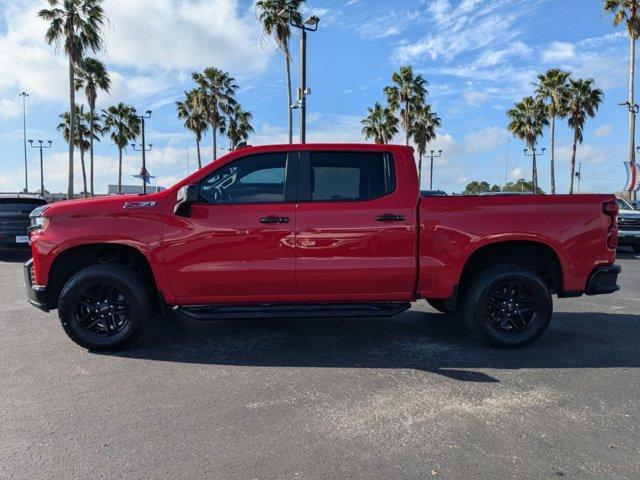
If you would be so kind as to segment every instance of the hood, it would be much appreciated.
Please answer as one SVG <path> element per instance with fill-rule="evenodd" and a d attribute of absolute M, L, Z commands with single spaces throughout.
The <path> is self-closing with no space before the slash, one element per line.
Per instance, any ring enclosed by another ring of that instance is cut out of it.
<path fill-rule="evenodd" d="M 128 210 L 136 210 L 159 207 L 164 199 L 167 191 L 145 195 L 126 195 L 98 197 L 57 202 L 49 204 L 43 216 L 50 217 L 58 215 L 99 214 L 114 212 L 120 212 Z"/>

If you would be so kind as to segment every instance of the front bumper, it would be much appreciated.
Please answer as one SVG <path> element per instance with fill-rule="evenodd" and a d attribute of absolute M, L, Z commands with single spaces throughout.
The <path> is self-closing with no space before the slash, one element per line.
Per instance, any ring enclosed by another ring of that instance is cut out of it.
<path fill-rule="evenodd" d="M 629 246 L 640 245 L 640 230 L 625 230 L 619 229 L 618 238 L 618 246 Z"/>
<path fill-rule="evenodd" d="M 622 269 L 621 266 L 615 264 L 613 265 L 602 265 L 597 267 L 591 275 L 587 284 L 587 288 L 585 292 L 588 295 L 610 294 L 617 291 L 621 288 L 617 283 L 617 279 Z"/>
<path fill-rule="evenodd" d="M 24 269 L 25 285 L 28 300 L 30 304 L 43 311 L 48 312 L 47 297 L 46 287 L 34 285 L 33 280 L 33 259 L 31 259 L 25 263 L 23 269 Z"/>

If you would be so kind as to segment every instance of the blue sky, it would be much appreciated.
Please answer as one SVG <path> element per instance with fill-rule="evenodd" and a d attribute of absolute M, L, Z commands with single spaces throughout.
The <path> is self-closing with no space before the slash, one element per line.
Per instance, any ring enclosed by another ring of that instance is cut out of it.
<path fill-rule="evenodd" d="M 430 100 L 444 124 L 431 148 L 444 150 L 444 156 L 436 162 L 435 187 L 460 192 L 470 180 L 485 180 L 495 184 L 530 174 L 530 163 L 523 155 L 524 144 L 507 133 L 506 109 L 532 91 L 536 75 L 553 66 L 569 70 L 579 77 L 592 77 L 605 92 L 605 100 L 597 117 L 587 123 L 584 145 L 579 147 L 577 160 L 583 162 L 583 192 L 611 192 L 621 190 L 626 177 L 622 163 L 626 156 L 628 116 L 618 104 L 627 98 L 628 41 L 623 30 L 614 28 L 598 0 L 309 0 L 305 9 L 321 17 L 319 31 L 309 35 L 309 141 L 362 141 L 360 121 L 369 105 L 385 99 L 381 91 L 399 65 L 410 65 L 429 80 Z M 110 22 L 105 32 L 108 50 L 100 54 L 113 74 L 112 94 L 99 97 L 100 108 L 123 100 L 141 110 L 154 109 L 146 138 L 156 146 L 148 158 L 148 168 L 158 184 L 168 186 L 195 169 L 195 142 L 176 117 L 174 103 L 191 85 L 190 72 L 212 65 L 228 70 L 240 84 L 239 100 L 254 116 L 253 144 L 280 143 L 286 140 L 286 99 L 283 59 L 271 40 L 263 36 L 250 0 L 105 0 L 104 7 Z M 59 113 L 67 108 L 66 59 L 42 41 L 45 24 L 34 16 L 46 3 L 42 0 L 0 0 L 0 192 L 23 189 L 22 104 L 19 94 L 23 89 L 30 93 L 27 112 L 28 138 L 54 140 L 45 160 L 45 187 L 52 191 L 66 191 L 66 145 L 56 128 Z M 107 137 L 96 148 L 96 186 L 98 193 L 117 181 L 117 149 Z M 568 191 L 571 133 L 563 121 L 558 129 L 557 178 L 559 192 Z M 125 160 L 126 183 L 136 183 L 132 176 L 139 171 L 140 155 L 128 150 Z M 38 151 L 28 149 L 30 190 L 39 184 Z M 549 190 L 549 161 L 547 154 L 541 160 L 539 177 L 543 189 Z M 298 83 L 298 36 L 292 43 L 294 84 Z M 202 151 L 210 156 L 211 134 L 206 135 Z M 81 185 L 79 163 L 76 168 L 77 192 Z M 539 147 L 548 146 L 546 136 Z M 221 141 L 221 153 L 228 143 Z"/>

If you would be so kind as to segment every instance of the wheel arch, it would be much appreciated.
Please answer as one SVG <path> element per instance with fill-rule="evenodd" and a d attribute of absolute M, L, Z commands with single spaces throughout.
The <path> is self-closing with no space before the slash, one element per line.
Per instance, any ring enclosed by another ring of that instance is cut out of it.
<path fill-rule="evenodd" d="M 467 259 L 462 270 L 458 287 L 458 292 L 463 292 L 470 280 L 474 275 L 491 266 L 502 263 L 522 266 L 530 269 L 541 277 L 552 293 L 563 294 L 563 270 L 560 256 L 554 248 L 548 244 L 537 240 L 506 240 L 488 243 L 481 246 L 472 252 Z"/>
<path fill-rule="evenodd" d="M 153 292 L 159 295 L 156 280 L 149 261 L 145 253 L 133 246 L 124 244 L 102 243 L 96 243 L 70 247 L 58 254 L 49 269 L 47 287 L 47 307 L 51 309 L 57 308 L 58 301 L 63 288 L 72 276 L 83 269 L 95 264 L 104 263 L 118 264 L 130 267 L 139 273 Z"/>

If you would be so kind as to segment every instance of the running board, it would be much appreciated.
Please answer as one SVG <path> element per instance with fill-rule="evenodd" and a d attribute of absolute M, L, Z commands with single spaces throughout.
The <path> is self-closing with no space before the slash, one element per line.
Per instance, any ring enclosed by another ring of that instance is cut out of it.
<path fill-rule="evenodd" d="M 410 308 L 410 303 L 405 302 L 401 303 L 355 304 L 297 304 L 282 305 L 275 304 L 253 305 L 217 306 L 177 307 L 177 312 L 197 320 L 247 319 L 260 318 L 307 318 L 330 317 L 334 318 L 347 317 L 389 317 L 402 313 Z"/>

